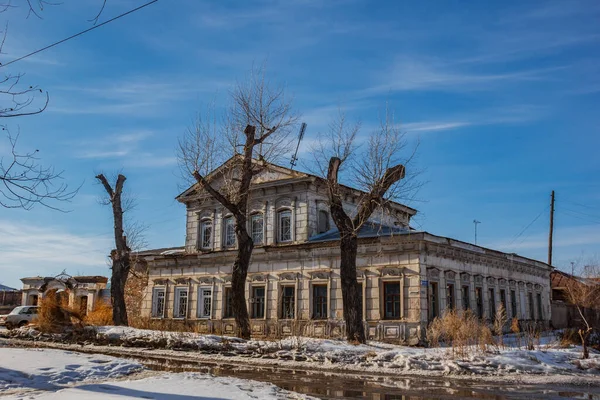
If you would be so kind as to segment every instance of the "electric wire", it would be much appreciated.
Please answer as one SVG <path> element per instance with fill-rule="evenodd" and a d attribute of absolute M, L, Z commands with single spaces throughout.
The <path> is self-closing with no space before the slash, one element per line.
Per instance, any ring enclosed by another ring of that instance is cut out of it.
<path fill-rule="evenodd" d="M 84 34 L 107 24 L 130 14 L 142 9 L 152 4 L 157 2 L 159 0 L 153 0 L 151 1 L 131 10 L 116 16 L 110 19 L 85 30 L 79 32 L 66 38 L 34 51 L 18 58 L 10 61 L 4 64 L 0 64 L 0 68 L 5 67 L 9 65 L 17 62 L 51 48 L 67 41 L 75 38 Z"/>

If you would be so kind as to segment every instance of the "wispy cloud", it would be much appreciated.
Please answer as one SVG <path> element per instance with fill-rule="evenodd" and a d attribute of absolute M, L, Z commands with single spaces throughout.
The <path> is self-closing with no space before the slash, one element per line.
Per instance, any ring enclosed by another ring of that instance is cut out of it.
<path fill-rule="evenodd" d="M 95 274 L 106 269 L 107 255 L 111 248 L 111 240 L 109 235 L 78 235 L 60 229 L 29 225 L 12 221 L 0 220 L 0 235 L 3 239 L 0 247 L 2 254 L 2 264 L 0 268 L 2 281 L 17 285 L 20 278 L 30 275 L 40 275 L 53 276 L 65 269 L 73 274 L 77 272 Z"/>
<path fill-rule="evenodd" d="M 372 86 L 362 91 L 363 95 L 369 96 L 398 91 L 447 91 L 462 92 L 481 91 L 497 89 L 501 85 L 535 81 L 548 80 L 553 73 L 566 67 L 560 66 L 498 73 L 473 71 L 465 68 L 458 68 L 450 63 L 439 60 L 426 60 L 415 57 L 399 57 L 389 72 L 382 74 L 383 82 Z"/>
<path fill-rule="evenodd" d="M 577 247 L 587 245 L 596 245 L 600 244 L 600 229 L 594 225 L 585 225 L 581 226 L 575 226 L 555 229 L 554 239 L 554 248 Z M 540 232 L 516 241 L 512 239 L 501 239 L 491 244 L 490 247 L 502 250 L 515 252 L 519 253 L 521 251 L 547 249 L 548 245 L 547 232 Z"/>

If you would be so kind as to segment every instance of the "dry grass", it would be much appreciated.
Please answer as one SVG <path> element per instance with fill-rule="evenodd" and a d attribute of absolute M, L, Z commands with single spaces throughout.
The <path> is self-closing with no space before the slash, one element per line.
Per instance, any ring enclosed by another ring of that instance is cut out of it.
<path fill-rule="evenodd" d="M 451 347 L 452 356 L 464 359 L 469 357 L 474 348 L 484 352 L 488 351 L 488 346 L 492 345 L 496 345 L 493 338 L 492 332 L 486 324 L 481 321 L 469 310 L 465 312 L 458 312 L 454 310 L 449 310 L 440 318 L 435 318 L 430 324 L 427 330 L 427 338 L 431 347 L 439 347 L 441 342 Z"/>
<path fill-rule="evenodd" d="M 111 305 L 104 301 L 100 300 L 95 304 L 94 310 L 90 312 L 85 316 L 83 320 L 86 325 L 98 326 L 111 325 L 113 324 L 112 313 L 112 309 Z"/>
<path fill-rule="evenodd" d="M 64 299 L 54 293 L 50 293 L 40 300 L 40 309 L 36 321 L 39 331 L 47 333 L 59 333 L 64 331 L 66 327 L 81 326 L 83 317 L 79 309 L 75 308 L 70 308 Z"/>

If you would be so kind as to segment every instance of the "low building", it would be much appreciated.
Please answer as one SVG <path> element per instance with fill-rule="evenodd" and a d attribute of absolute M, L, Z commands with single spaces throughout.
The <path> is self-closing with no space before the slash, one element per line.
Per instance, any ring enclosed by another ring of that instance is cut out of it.
<path fill-rule="evenodd" d="M 551 273 L 551 288 L 552 292 L 551 313 L 551 321 L 552 327 L 556 329 L 571 328 L 576 328 L 586 325 L 582 317 L 582 313 L 589 324 L 597 329 L 600 329 L 600 303 L 596 304 L 596 307 L 580 307 L 580 309 L 572 302 L 571 296 L 569 296 L 569 287 L 574 288 L 574 293 L 581 293 L 581 287 L 585 286 L 591 289 L 584 291 L 587 295 L 596 299 L 600 299 L 600 281 L 596 278 L 583 278 L 563 272 L 563 271 L 556 270 Z"/>
<path fill-rule="evenodd" d="M 39 276 L 22 278 L 23 285 L 22 294 L 22 305 L 38 305 L 39 301 L 49 293 L 53 292 L 62 293 L 67 304 L 71 307 L 77 307 L 86 313 L 93 311 L 96 302 L 103 298 L 103 294 L 107 285 L 108 278 L 101 276 L 71 276 L 64 273 L 54 277 L 43 277 Z"/>
<path fill-rule="evenodd" d="M 493 319 L 497 306 L 503 303 L 510 318 L 547 324 L 550 318 L 550 267 L 542 262 L 411 229 L 410 220 L 418 211 L 398 203 L 392 203 L 384 210 L 378 210 L 360 232 L 357 262 L 363 314 L 368 338 L 413 343 L 422 339 L 428 322 L 448 309 L 470 309 L 482 319 Z M 255 244 L 246 286 L 246 293 L 253 335 L 261 336 L 307 335 L 321 337 L 344 337 L 344 328 L 339 263 L 339 234 L 329 214 L 325 182 L 317 177 L 267 163 L 252 182 L 248 228 Z M 138 253 L 140 259 L 148 264 L 149 280 L 142 307 L 142 316 L 159 319 L 168 318 L 198 325 L 200 332 L 234 334 L 236 327 L 231 308 L 231 269 L 236 253 L 233 217 L 196 184 L 176 198 L 187 207 L 186 241 L 184 247 L 152 250 Z M 352 210 L 362 192 L 346 187 L 345 207 Z M 220 178 L 218 169 L 207 177 L 218 187 Z"/>

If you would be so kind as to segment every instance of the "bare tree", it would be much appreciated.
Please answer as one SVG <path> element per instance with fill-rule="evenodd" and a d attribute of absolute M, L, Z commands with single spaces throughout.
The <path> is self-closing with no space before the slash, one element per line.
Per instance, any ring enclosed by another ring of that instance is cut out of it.
<path fill-rule="evenodd" d="M 114 224 L 114 229 L 115 249 L 112 250 L 110 255 L 112 262 L 111 285 L 111 297 L 113 312 L 113 323 L 116 325 L 128 325 L 127 311 L 125 301 L 125 288 L 131 265 L 131 261 L 130 257 L 131 249 L 128 245 L 126 237 L 124 233 L 123 216 L 124 211 L 122 200 L 123 188 L 126 178 L 123 174 L 119 174 L 113 189 L 104 174 L 99 174 L 95 177 L 103 186 L 108 196 L 108 200 L 111 204 Z"/>
<path fill-rule="evenodd" d="M 21 153 L 17 149 L 18 134 L 13 136 L 5 125 L 1 129 L 6 132 L 10 148 L 6 156 L 0 156 L 0 206 L 7 208 L 20 208 L 28 210 L 39 204 L 52 209 L 58 209 L 53 203 L 58 202 L 69 201 L 75 196 L 79 188 L 70 191 L 67 184 L 59 182 L 62 177 L 62 171 L 55 171 L 53 167 L 45 167 L 39 164 L 38 150 Z"/>
<path fill-rule="evenodd" d="M 237 253 L 232 267 L 232 306 L 240 338 L 250 338 L 250 327 L 245 292 L 245 284 L 254 244 L 247 228 L 247 217 L 253 177 L 264 169 L 266 160 L 272 161 L 288 149 L 290 129 L 298 120 L 282 86 L 272 86 L 265 78 L 264 68 L 253 69 L 246 81 L 237 84 L 230 94 L 231 102 L 229 109 L 218 119 L 213 108 L 198 117 L 196 124 L 179 139 L 178 160 L 184 176 L 191 176 L 208 197 L 217 201 L 233 215 L 237 249 Z M 215 166 L 229 159 L 219 170 L 209 175 Z"/>
<path fill-rule="evenodd" d="M 596 262 L 585 266 L 578 271 L 576 269 L 575 262 L 572 266 L 572 275 L 565 285 L 566 289 L 567 299 L 576 309 L 581 318 L 581 322 L 578 331 L 582 344 L 582 358 L 589 359 L 588 339 L 594 328 L 593 322 L 598 323 L 597 316 L 594 318 L 600 307 L 600 265 Z M 579 276 L 575 275 L 578 272 Z"/>
<path fill-rule="evenodd" d="M 415 154 L 414 150 L 408 157 L 403 157 L 407 146 L 405 136 L 394 122 L 393 115 L 387 107 L 378 127 L 372 130 L 364 143 L 360 146 L 360 123 L 349 123 L 344 113 L 340 111 L 339 115 L 331 124 L 328 132 L 320 135 L 317 143 L 312 149 L 317 172 L 326 177 L 329 205 L 332 217 L 340 233 L 340 274 L 342 286 L 343 311 L 346 324 L 346 336 L 349 341 L 365 343 L 366 339 L 362 318 L 362 308 L 359 301 L 360 295 L 357 279 L 356 261 L 359 231 L 372 216 L 375 211 L 385 212 L 391 199 L 397 199 L 407 192 L 414 191 L 417 186 L 413 179 L 402 182 L 405 177 L 405 164 L 411 161 Z M 342 180 L 362 190 L 351 211 L 343 201 L 349 189 L 341 183 Z"/>
<path fill-rule="evenodd" d="M 71 200 L 76 194 L 78 189 L 70 190 L 66 184 L 58 182 L 62 179 L 62 171 L 58 172 L 52 167 L 42 165 L 38 156 L 39 150 L 29 152 L 17 150 L 17 145 L 19 134 L 11 135 L 9 129 L 6 125 L 2 125 L 2 130 L 6 132 L 9 146 L 9 152 L 0 158 L 0 206 L 7 208 L 17 208 L 30 209 L 36 205 L 40 205 L 53 209 L 59 209 L 55 203 Z M 24 83 L 25 74 L 8 70 L 8 65 L 14 61 L 0 63 L 0 67 L 5 73 L 0 79 L 0 118 L 18 118 L 42 113 L 47 107 L 50 99 L 48 92 L 35 85 Z M 46 6 L 52 6 L 60 4 L 54 1 L 38 0 L 22 0 L 18 1 L 4 0 L 0 6 L 0 15 L 5 15 L 11 10 L 20 8 L 26 10 L 26 18 L 33 17 L 42 18 L 42 13 Z M 0 33 L 0 54 L 4 54 L 4 49 L 7 38 L 10 23 L 6 22 L 3 29 Z M 100 10 L 92 20 L 95 24 L 106 6 L 106 0 L 103 0 Z"/>

